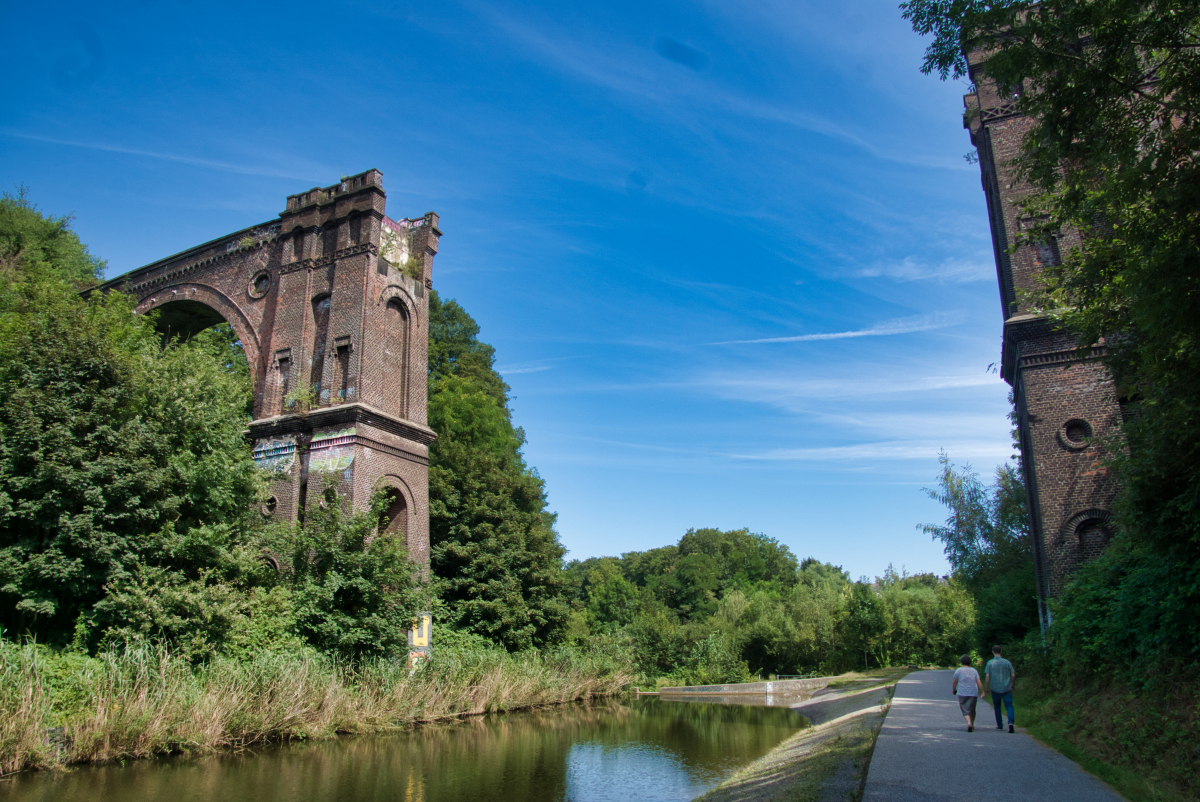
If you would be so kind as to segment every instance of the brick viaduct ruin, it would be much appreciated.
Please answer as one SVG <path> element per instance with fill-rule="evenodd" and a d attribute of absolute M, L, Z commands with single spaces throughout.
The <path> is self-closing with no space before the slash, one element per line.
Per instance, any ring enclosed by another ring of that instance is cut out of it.
<path fill-rule="evenodd" d="M 347 503 L 355 512 L 365 509 L 375 488 L 384 487 L 389 497 L 384 530 L 405 538 L 410 559 L 427 568 L 429 559 L 428 504 L 428 446 L 436 435 L 427 427 L 426 398 L 429 287 L 440 234 L 437 214 L 395 221 L 386 216 L 381 172 L 373 170 L 289 197 L 278 219 L 239 231 L 127 273 L 102 285 L 134 295 L 139 314 L 158 310 L 160 330 L 183 338 L 225 321 L 231 325 L 245 349 L 254 387 L 253 419 L 249 426 L 255 462 L 272 472 L 271 494 L 261 514 L 294 520 L 307 504 Z"/>
<path fill-rule="evenodd" d="M 1116 479 L 1104 468 L 1104 451 L 1098 444 L 1121 423 L 1121 405 L 1098 346 L 1080 349 L 1078 341 L 1029 308 L 1021 292 L 1037 289 L 1040 270 L 1061 263 L 1061 254 L 1079 243 L 1079 232 L 1070 230 L 1047 242 L 1017 247 L 1019 233 L 1038 221 L 1025 217 L 1020 203 L 1033 189 L 1019 181 L 1012 163 L 1019 156 L 1022 139 L 1033 123 L 1018 111 L 1014 92 L 1001 92 L 995 83 L 976 73 L 983 54 L 972 53 L 969 60 L 977 91 L 964 97 L 966 108 L 964 123 L 978 152 L 997 268 L 1004 321 L 1001 376 L 1013 387 L 1018 417 L 1018 430 L 1029 508 L 1040 616 L 1043 628 L 1051 624 L 1046 599 L 1058 594 L 1077 567 L 1099 555 L 1111 538 L 1111 508 L 1117 489 Z"/>

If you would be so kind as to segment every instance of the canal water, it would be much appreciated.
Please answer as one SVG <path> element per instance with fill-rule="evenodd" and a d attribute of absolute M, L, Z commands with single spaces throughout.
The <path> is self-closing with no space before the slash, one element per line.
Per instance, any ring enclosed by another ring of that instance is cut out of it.
<path fill-rule="evenodd" d="M 419 728 L 406 733 L 267 748 L 241 754 L 135 762 L 54 773 L 26 773 L 0 782 L 0 800 L 16 802 L 375 802 L 564 802 L 685 802 L 715 786 L 735 770 L 757 759 L 801 727 L 805 720 L 787 708 L 640 697 L 483 717 Z"/>

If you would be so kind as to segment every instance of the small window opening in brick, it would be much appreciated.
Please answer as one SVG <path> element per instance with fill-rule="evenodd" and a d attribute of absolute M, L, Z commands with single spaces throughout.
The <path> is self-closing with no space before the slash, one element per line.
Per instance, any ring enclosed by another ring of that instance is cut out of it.
<path fill-rule="evenodd" d="M 337 398 L 342 401 L 346 401 L 349 387 L 350 375 L 350 358 L 351 350 L 349 342 L 338 342 L 336 347 L 337 391 Z"/>
<path fill-rule="evenodd" d="M 1078 444 L 1084 444 L 1092 435 L 1091 427 L 1086 421 L 1079 419 L 1072 419 L 1067 422 L 1064 427 L 1064 433 L 1066 437 L 1071 443 Z"/>
<path fill-rule="evenodd" d="M 280 382 L 280 398 L 284 399 L 290 390 L 291 355 L 287 356 L 280 356 L 278 359 Z M 281 400 L 281 406 L 287 403 Z"/>
<path fill-rule="evenodd" d="M 270 286 L 270 276 L 266 273 L 259 273 L 253 280 L 253 289 L 256 296 L 260 297 L 266 294 Z"/>
<path fill-rule="evenodd" d="M 269 517 L 273 516 L 277 509 L 278 505 L 278 501 L 275 496 L 271 496 L 262 504 L 261 511 L 263 517 Z"/>
<path fill-rule="evenodd" d="M 299 261 L 305 258 L 304 249 L 304 232 L 301 230 L 297 230 L 293 238 L 293 261 Z"/>
<path fill-rule="evenodd" d="M 1054 267 L 1062 264 L 1061 255 L 1056 237 L 1051 236 L 1047 240 L 1035 243 L 1034 248 L 1035 259 L 1040 267 Z"/>
<path fill-rule="evenodd" d="M 337 225 L 333 225 L 326 227 L 323 231 L 323 236 L 322 255 L 327 257 L 333 255 L 337 248 Z"/>
<path fill-rule="evenodd" d="M 323 490 L 322 499 L 319 503 L 320 509 L 328 509 L 337 503 L 340 497 L 340 493 L 336 487 L 328 487 Z"/>
<path fill-rule="evenodd" d="M 310 383 L 315 399 L 322 399 L 321 394 L 325 354 L 327 348 L 328 328 L 331 306 L 331 295 L 324 295 L 314 299 L 312 303 L 314 323 L 314 334 L 312 354 L 312 368 L 310 374 Z"/>

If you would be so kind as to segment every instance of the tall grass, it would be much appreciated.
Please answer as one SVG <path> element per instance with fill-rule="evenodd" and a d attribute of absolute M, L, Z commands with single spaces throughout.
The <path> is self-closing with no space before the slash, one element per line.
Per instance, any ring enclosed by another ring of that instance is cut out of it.
<path fill-rule="evenodd" d="M 137 643 L 93 657 L 56 654 L 40 646 L 0 641 L 0 773 L 78 762 L 98 762 L 179 752 L 200 752 L 269 742 L 401 729 L 437 719 L 547 705 L 612 694 L 628 684 L 632 676 L 628 660 L 616 652 L 585 653 L 571 649 L 513 654 L 486 648 L 440 649 L 413 673 L 404 662 L 375 659 L 346 664 L 315 652 L 257 654 L 251 659 L 218 658 L 198 668 L 161 645 Z"/>

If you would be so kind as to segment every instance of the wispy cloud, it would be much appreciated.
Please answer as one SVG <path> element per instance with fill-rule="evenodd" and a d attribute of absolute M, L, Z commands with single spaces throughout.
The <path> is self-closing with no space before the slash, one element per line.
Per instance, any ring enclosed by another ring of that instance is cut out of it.
<path fill-rule="evenodd" d="M 846 378 L 792 379 L 772 373 L 749 375 L 710 375 L 693 386 L 742 400 L 776 403 L 790 399 L 848 398 L 916 392 L 925 393 L 941 390 L 961 389 L 999 385 L 1003 382 L 997 376 L 981 371 L 954 375 L 873 376 L 869 378 L 854 377 Z"/>
<path fill-rule="evenodd" d="M 839 332 L 819 333 L 792 336 L 716 342 L 709 345 L 720 345 L 810 342 L 880 336 L 888 336 L 919 332 L 945 328 L 961 324 L 966 318 L 961 312 L 945 312 L 928 315 L 921 315 L 895 319 L 881 323 L 869 328 Z"/>
<path fill-rule="evenodd" d="M 313 174 L 301 174 L 296 172 L 224 162 L 134 148 L 123 147 L 96 142 L 90 142 L 62 139 L 35 134 L 8 130 L 0 131 L 0 135 L 19 139 L 63 146 L 143 157 L 243 175 L 252 175 L 287 179 L 308 182 L 313 181 Z M 315 174 L 326 178 L 335 171 L 322 169 Z"/>
<path fill-rule="evenodd" d="M 994 265 L 985 261 L 949 258 L 937 264 L 928 262 L 909 256 L 898 262 L 882 263 L 861 270 L 857 275 L 861 277 L 879 277 L 890 278 L 899 282 L 906 282 L 920 280 L 937 280 L 955 283 L 995 280 Z"/>
<path fill-rule="evenodd" d="M 705 128 L 710 124 L 712 110 L 718 109 L 734 116 L 779 124 L 842 141 L 883 160 L 938 169 L 965 170 L 961 159 L 916 155 L 907 151 L 889 151 L 823 116 L 798 110 L 792 105 L 764 102 L 742 94 L 728 91 L 694 74 L 687 79 L 671 80 L 650 57 L 651 49 L 641 50 L 627 46 L 592 47 L 570 37 L 565 30 L 541 30 L 482 4 L 473 6 L 479 15 L 523 45 L 527 50 L 591 83 L 628 95 L 648 100 L 661 109 L 686 101 L 705 113 Z"/>
<path fill-rule="evenodd" d="M 740 459 L 759 461 L 813 462 L 851 460 L 927 460 L 937 456 L 940 450 L 967 458 L 1008 458 L 1011 454 L 1011 446 L 1002 442 L 990 441 L 967 441 L 951 443 L 936 441 L 886 441 L 840 446 L 816 448 L 774 449 L 755 454 L 734 454 L 730 456 Z"/>
<path fill-rule="evenodd" d="M 555 365 L 527 365 L 525 366 L 497 367 L 494 369 L 502 375 L 508 375 L 532 373 L 547 371 L 553 369 Z"/>
<path fill-rule="evenodd" d="M 545 358 L 515 363 L 504 366 L 498 366 L 494 369 L 503 375 L 527 374 L 547 371 L 556 368 L 558 363 L 579 358 L 576 356 Z"/>

